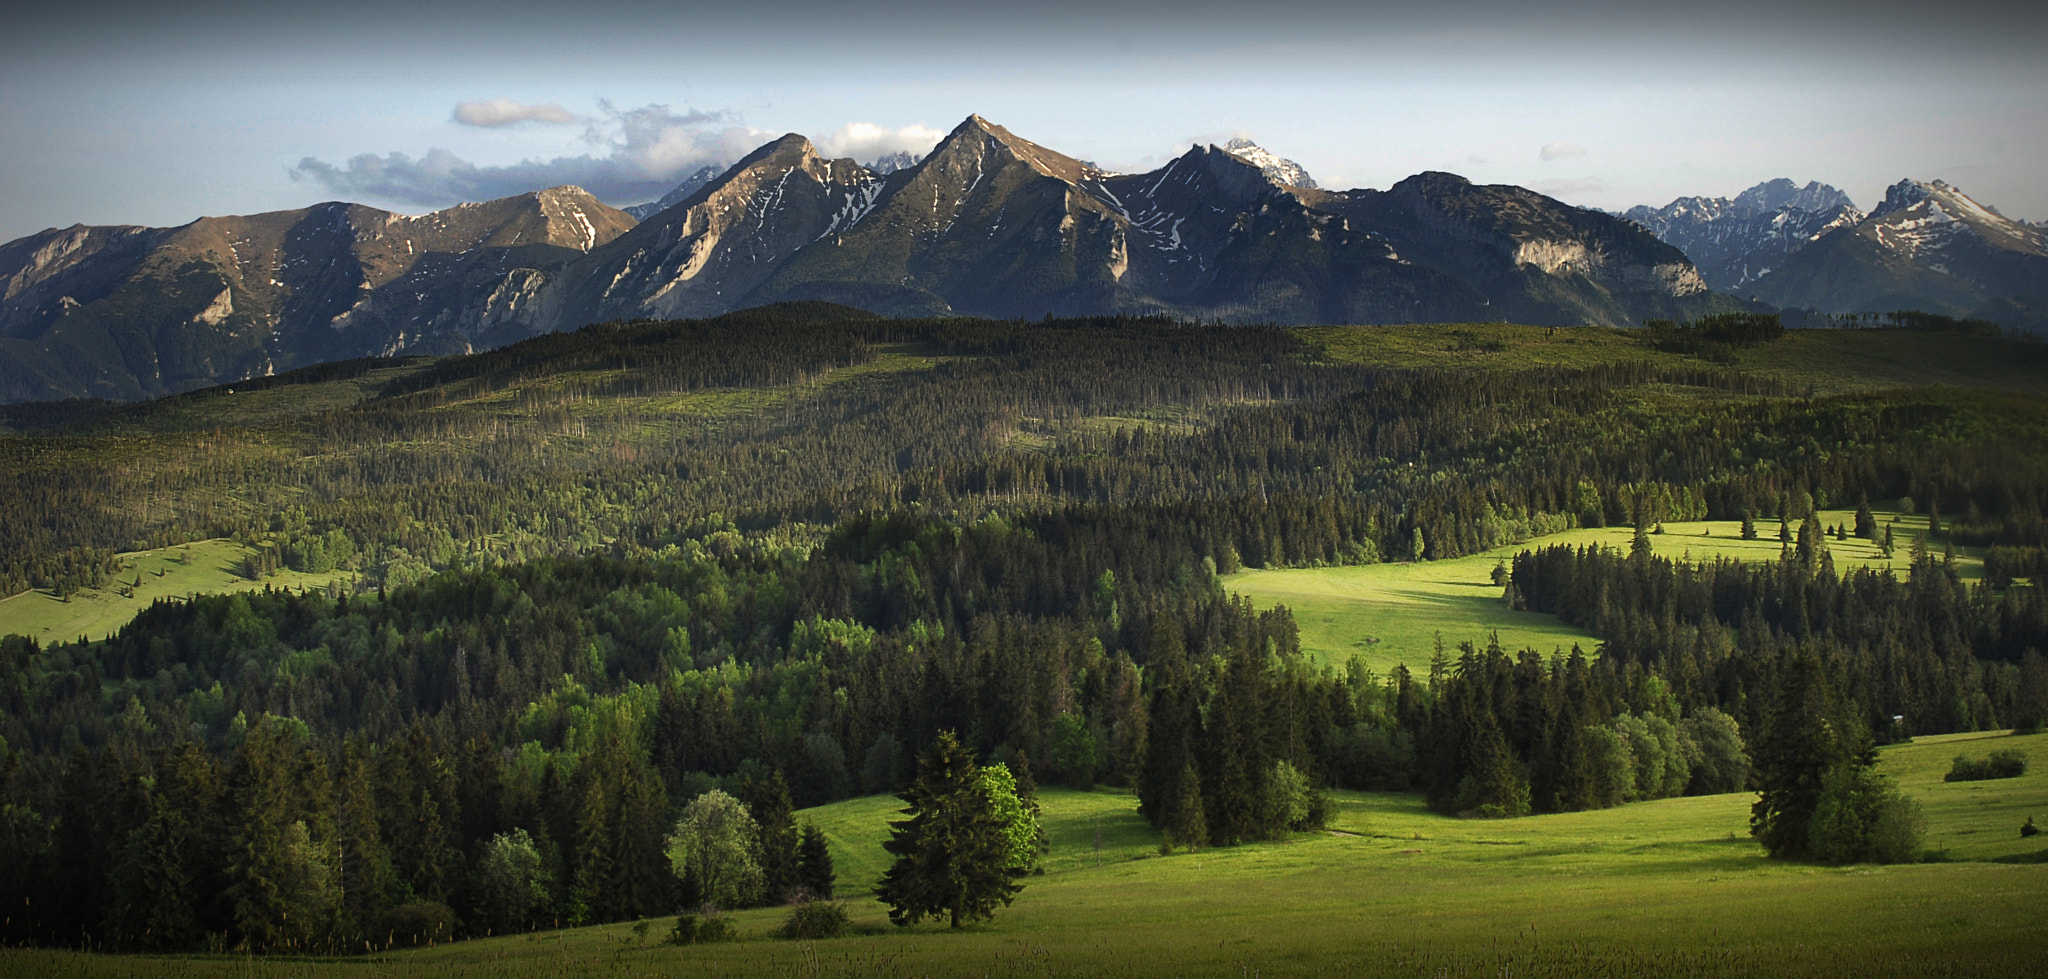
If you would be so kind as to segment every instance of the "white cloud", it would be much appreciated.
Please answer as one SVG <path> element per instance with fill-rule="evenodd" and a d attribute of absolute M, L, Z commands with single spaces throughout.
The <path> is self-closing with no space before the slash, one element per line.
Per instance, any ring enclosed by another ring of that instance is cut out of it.
<path fill-rule="evenodd" d="M 849 158 L 865 163 L 896 152 L 906 152 L 918 157 L 924 156 L 946 135 L 941 131 L 915 124 L 892 130 L 866 122 L 847 123 L 831 134 L 814 139 L 821 155 L 830 158 Z"/>
<path fill-rule="evenodd" d="M 538 122 L 564 124 L 578 121 L 576 116 L 560 106 L 552 104 L 526 105 L 502 98 L 486 100 L 471 100 L 457 104 L 452 113 L 453 120 L 462 125 L 493 128 L 507 127 L 524 122 Z"/>
<path fill-rule="evenodd" d="M 685 176 L 706 165 L 728 166 L 775 135 L 743 124 L 729 112 L 690 110 L 678 114 L 659 104 L 623 111 L 600 101 L 601 118 L 589 122 L 583 139 L 599 152 L 547 160 L 531 159 L 508 165 L 478 165 L 437 147 L 417 159 L 399 152 L 357 155 L 338 165 L 307 156 L 290 173 L 292 179 L 316 182 L 339 196 L 437 208 L 464 201 L 485 201 L 566 184 L 579 185 L 606 202 L 623 205 L 659 198 Z M 531 107 L 505 103 L 521 111 L 558 107 Z"/>
<path fill-rule="evenodd" d="M 1546 162 L 1564 158 L 1584 156 L 1587 151 L 1582 147 L 1572 143 L 1561 141 L 1549 143 L 1542 147 L 1539 154 L 1541 159 Z"/>

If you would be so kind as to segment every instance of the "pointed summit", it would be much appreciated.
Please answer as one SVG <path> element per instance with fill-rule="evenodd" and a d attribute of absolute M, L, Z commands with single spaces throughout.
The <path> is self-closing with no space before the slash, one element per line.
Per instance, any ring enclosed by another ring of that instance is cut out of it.
<path fill-rule="evenodd" d="M 1080 161 L 1026 140 L 976 114 L 971 114 L 927 155 L 926 162 L 939 158 L 957 146 L 987 140 L 1007 151 L 1009 155 L 1031 167 L 1039 173 L 1077 184 L 1096 175 L 1096 169 Z"/>

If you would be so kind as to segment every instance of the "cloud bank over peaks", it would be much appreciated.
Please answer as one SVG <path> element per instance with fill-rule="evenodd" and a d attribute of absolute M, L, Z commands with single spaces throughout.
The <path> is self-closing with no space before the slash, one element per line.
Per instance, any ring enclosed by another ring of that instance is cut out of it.
<path fill-rule="evenodd" d="M 1556 141 L 1544 145 L 1539 152 L 1539 156 L 1543 161 L 1547 162 L 1559 159 L 1584 156 L 1587 151 L 1581 146 L 1566 141 Z"/>
<path fill-rule="evenodd" d="M 452 113 L 453 121 L 466 126 L 500 128 L 530 122 L 565 124 L 579 121 L 575 115 L 562 107 L 552 104 L 526 105 L 502 98 L 465 101 L 456 105 Z"/>
<path fill-rule="evenodd" d="M 822 156 L 829 158 L 849 158 L 867 164 L 903 152 L 913 158 L 921 158 L 930 152 L 944 136 L 944 132 L 917 124 L 891 129 L 864 122 L 853 122 L 845 125 L 828 135 L 816 138 L 814 142 Z"/>
<path fill-rule="evenodd" d="M 338 165 L 309 155 L 288 173 L 293 180 L 316 183 L 338 197 L 434 209 L 466 201 L 485 201 L 567 184 L 579 185 L 607 203 L 625 205 L 659 198 L 686 175 L 706 165 L 726 165 L 776 135 L 746 125 L 730 112 L 687 110 L 679 114 L 658 103 L 624 111 L 601 100 L 600 117 L 589 121 L 582 140 L 593 148 L 591 153 L 503 165 L 478 165 L 440 147 L 417 159 L 401 152 L 360 154 Z M 557 123 L 583 121 L 554 105 L 528 106 L 506 100 L 461 103 L 454 110 L 455 122 L 470 126 L 509 127 L 528 120 Z"/>

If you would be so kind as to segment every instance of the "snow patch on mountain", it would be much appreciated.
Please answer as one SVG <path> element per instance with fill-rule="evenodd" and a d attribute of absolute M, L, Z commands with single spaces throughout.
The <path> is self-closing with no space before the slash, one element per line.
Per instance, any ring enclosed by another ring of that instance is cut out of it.
<path fill-rule="evenodd" d="M 1318 186 L 1305 169 L 1293 161 L 1281 157 L 1245 138 L 1233 138 L 1223 145 L 1221 149 L 1261 169 L 1268 178 L 1285 185 L 1315 190 Z"/>

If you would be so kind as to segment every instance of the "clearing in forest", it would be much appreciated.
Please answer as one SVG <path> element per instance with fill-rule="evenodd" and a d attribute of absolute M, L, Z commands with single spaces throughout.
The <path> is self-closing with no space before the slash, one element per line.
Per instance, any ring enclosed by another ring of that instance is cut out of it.
<path fill-rule="evenodd" d="M 1222 578 L 1224 587 L 1265 607 L 1287 605 L 1297 622 L 1303 650 L 1332 665 L 1357 656 L 1382 677 L 1400 663 L 1419 675 L 1426 673 L 1439 632 L 1453 660 L 1462 641 L 1484 648 L 1496 630 L 1504 650 L 1568 651 L 1575 642 L 1590 655 L 1599 642 L 1587 631 L 1565 624 L 1550 614 L 1512 610 L 1500 602 L 1502 588 L 1491 581 L 1494 568 L 1519 552 L 1561 544 L 1629 549 L 1634 536 L 1631 527 L 1577 529 L 1450 560 L 1339 567 L 1245 571 Z M 1739 521 L 1673 521 L 1649 536 L 1656 555 L 1705 562 L 1721 557 L 1760 562 L 1777 560 L 1783 548 L 1775 518 L 1755 521 L 1758 540 L 1741 540 Z M 1895 551 L 1888 560 L 1877 543 L 1852 537 L 1826 542 L 1838 572 L 1861 566 L 1890 567 L 1905 577 L 1911 541 L 1928 529 L 1927 515 L 1874 509 L 1880 533 L 1892 527 Z M 1956 568 L 1966 581 L 1982 577 L 1981 550 L 1958 547 Z M 1818 511 L 1821 526 L 1854 528 L 1854 508 Z M 1947 539 L 1936 536 L 1927 545 L 1939 558 Z"/>
<path fill-rule="evenodd" d="M 158 598 L 181 598 L 196 594 L 221 594 L 270 588 L 297 590 L 325 587 L 334 582 L 350 582 L 356 574 L 346 571 L 312 574 L 283 569 L 256 581 L 243 574 L 243 561 L 256 552 L 248 545 L 225 539 L 215 539 L 149 550 L 116 554 L 121 569 L 103 588 L 79 590 L 66 601 L 41 588 L 0 599 L 0 635 L 23 634 L 46 646 L 78 639 L 100 640 L 110 637 Z"/>

